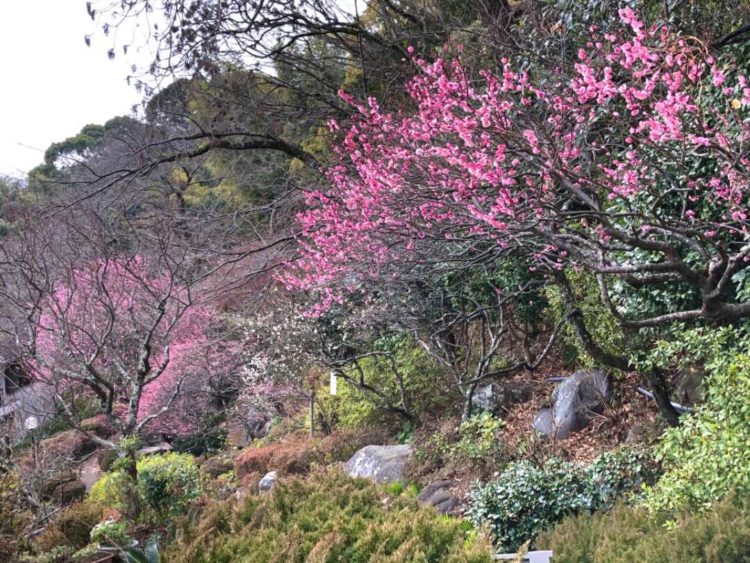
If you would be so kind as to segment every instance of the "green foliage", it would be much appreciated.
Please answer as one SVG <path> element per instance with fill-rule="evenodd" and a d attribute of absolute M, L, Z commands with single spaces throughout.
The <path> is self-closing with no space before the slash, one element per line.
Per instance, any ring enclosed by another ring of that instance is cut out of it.
<path fill-rule="evenodd" d="M 657 456 L 667 472 L 654 488 L 647 490 L 646 503 L 649 509 L 658 512 L 670 512 L 684 508 L 704 510 L 732 489 L 736 489 L 740 495 L 750 492 L 750 376 L 750 357 L 743 353 L 720 353 L 707 363 L 706 400 L 693 414 L 683 416 L 681 426 L 666 431 L 657 448 Z M 728 333 L 722 331 L 717 340 Z M 723 348 L 717 344 L 717 351 Z"/>
<path fill-rule="evenodd" d="M 187 454 L 168 453 L 163 455 L 147 456 L 137 461 L 137 492 L 141 503 L 145 508 L 144 519 L 155 522 L 161 522 L 165 519 L 173 518 L 183 513 L 199 495 L 201 490 L 199 475 L 199 469 L 196 465 L 193 457 Z M 93 486 L 90 495 L 92 501 L 121 510 L 125 508 L 124 488 L 126 484 L 125 474 L 120 468 L 105 475 Z"/>
<path fill-rule="evenodd" d="M 503 420 L 487 412 L 473 414 L 468 420 L 459 423 L 455 431 L 439 432 L 431 436 L 415 453 L 418 460 L 427 462 L 434 467 L 438 467 L 450 463 L 460 465 L 481 466 L 494 468 L 507 462 L 508 454 L 502 439 L 502 431 L 505 426 Z"/>
<path fill-rule="evenodd" d="M 125 563 L 160 563 L 161 559 L 156 538 L 151 538 L 145 548 L 142 550 L 136 547 L 132 547 L 122 550 L 125 558 Z"/>
<path fill-rule="evenodd" d="M 369 385 L 380 390 L 388 397 L 392 404 L 401 406 L 398 386 L 394 371 L 394 365 L 403 380 L 406 394 L 411 401 L 411 410 L 416 415 L 434 407 L 443 396 L 435 391 L 435 382 L 439 380 L 440 374 L 438 367 L 424 351 L 403 335 L 395 337 L 382 338 L 373 344 L 374 349 L 387 353 L 390 357 L 378 355 L 364 358 L 358 361 L 363 380 Z M 322 409 L 330 421 L 345 428 L 356 428 L 386 421 L 392 416 L 384 410 L 384 403 L 380 398 L 366 391 L 361 390 L 339 378 L 338 392 L 337 396 L 331 396 L 327 386 L 321 388 L 319 393 Z M 347 370 L 355 380 L 361 375 L 356 369 Z"/>
<path fill-rule="evenodd" d="M 714 372 L 723 371 L 731 365 L 739 352 L 747 349 L 750 344 L 750 338 L 745 329 L 728 326 L 718 327 L 701 327 L 687 328 L 681 324 L 677 324 L 651 345 L 644 354 L 634 355 L 631 361 L 640 371 L 646 371 L 655 367 L 663 369 L 686 369 L 697 364 L 704 364 L 707 370 Z"/>
<path fill-rule="evenodd" d="M 393 498 L 365 480 L 353 480 L 338 472 L 326 475 L 317 474 L 306 480 L 296 479 L 281 482 L 269 495 L 249 495 L 238 506 L 236 500 L 211 504 L 197 525 L 185 523 L 180 541 L 165 550 L 165 561 L 227 563 L 258 561 L 284 563 L 291 562 L 412 562 L 490 562 L 490 547 L 479 537 L 467 538 L 459 520 L 438 515 L 432 510 L 419 507 L 415 501 L 404 495 Z"/>
<path fill-rule="evenodd" d="M 101 520 L 103 513 L 102 506 L 89 502 L 84 501 L 71 505 L 58 514 L 46 527 L 43 533 L 34 540 L 34 551 L 48 553 L 53 547 L 68 546 L 74 551 L 82 549 L 89 544 L 92 530 Z"/>
<path fill-rule="evenodd" d="M 750 359 L 747 355 L 750 344 L 750 339 L 745 328 L 724 327 L 714 328 L 699 327 L 689 329 L 679 325 L 662 339 L 656 342 L 650 351 L 635 360 L 640 369 L 649 369 L 654 366 L 663 368 L 669 366 L 684 369 L 695 364 L 704 364 L 706 371 L 706 401 L 693 414 L 683 416 L 680 427 L 668 430 L 661 439 L 656 454 L 667 472 L 655 487 L 647 489 L 646 505 L 653 512 L 671 513 L 686 508 L 704 510 L 734 488 L 740 493 L 750 490 L 750 452 L 746 446 L 750 441 L 750 392 L 747 385 L 750 380 Z"/>
<path fill-rule="evenodd" d="M 11 560 L 17 551 L 19 540 L 23 539 L 25 528 L 32 522 L 32 516 L 30 508 L 24 498 L 22 487 L 22 479 L 16 472 L 0 472 L 0 560 Z"/>
<path fill-rule="evenodd" d="M 224 421 L 226 417 L 223 412 L 219 415 L 208 417 L 205 423 L 205 427 L 199 432 L 186 436 L 181 436 L 175 439 L 171 444 L 173 450 L 182 453 L 190 453 L 194 455 L 205 455 L 220 451 L 226 444 L 226 440 L 227 434 L 226 429 L 220 427 L 220 423 Z"/>
<path fill-rule="evenodd" d="M 130 537 L 127 533 L 127 522 L 104 521 L 98 524 L 92 529 L 90 535 L 92 543 L 103 546 L 120 547 L 128 546 L 132 541 Z"/>
<path fill-rule="evenodd" d="M 613 505 L 617 497 L 625 493 L 636 491 L 643 482 L 652 482 L 656 476 L 654 470 L 646 461 L 646 454 L 624 449 L 604 454 L 588 467 L 584 467 L 554 459 L 539 467 L 527 461 L 520 461 L 509 465 L 496 480 L 472 491 L 467 516 L 478 526 L 488 526 L 499 548 L 515 551 L 528 540 L 533 540 L 537 533 L 572 513 L 589 512 L 605 509 Z"/>
<path fill-rule="evenodd" d="M 620 504 L 611 511 L 567 517 L 552 529 L 540 534 L 537 540 L 537 548 L 553 550 L 555 563 L 592 563 L 605 561 L 612 563 L 650 562 L 669 563 L 701 562 L 712 563 L 728 563 L 750 561 L 750 500 L 745 496 L 731 496 L 715 505 L 710 513 L 683 512 L 679 514 L 675 523 L 667 528 L 664 517 L 655 517 L 644 508 L 633 508 Z"/>
<path fill-rule="evenodd" d="M 473 461 L 489 458 L 496 460 L 506 454 L 498 435 L 505 425 L 503 420 L 487 412 L 483 412 L 474 415 L 461 423 L 458 430 L 460 438 L 458 442 L 450 446 L 450 455 L 464 458 Z"/>
<path fill-rule="evenodd" d="M 569 270 L 565 272 L 573 291 L 575 304 L 583 316 L 584 322 L 594 341 L 605 351 L 614 355 L 621 355 L 625 345 L 624 335 L 619 324 L 602 300 L 597 282 L 594 276 L 584 271 Z M 584 349 L 572 326 L 568 323 L 563 332 L 563 342 L 574 363 L 587 367 L 594 367 L 595 362 Z M 549 285 L 546 290 L 546 296 L 550 305 L 550 311 L 555 319 L 561 318 L 565 313 L 565 309 L 560 288 L 554 285 Z"/>

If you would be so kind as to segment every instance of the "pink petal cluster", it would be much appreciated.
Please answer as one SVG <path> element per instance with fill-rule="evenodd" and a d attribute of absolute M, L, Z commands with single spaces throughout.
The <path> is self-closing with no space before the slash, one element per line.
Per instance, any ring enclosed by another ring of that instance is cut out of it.
<path fill-rule="evenodd" d="M 501 60 L 499 72 L 483 71 L 475 81 L 458 59 L 429 62 L 415 55 L 413 61 L 420 71 L 406 87 L 415 109 L 387 113 L 373 100 L 359 106 L 347 95 L 359 114 L 337 145 L 338 161 L 326 171 L 330 188 L 308 194 L 305 209 L 298 218 L 303 231 L 298 269 L 283 276 L 289 288 L 317 291 L 321 297 L 315 313 L 323 311 L 371 278 L 382 278 L 398 266 L 419 260 L 419 250 L 435 244 L 483 238 L 501 246 L 510 245 L 521 236 L 555 228 L 561 222 L 560 194 L 580 200 L 590 193 L 604 193 L 604 202 L 632 201 L 653 188 L 662 171 L 654 154 L 712 154 L 724 174 L 718 184 L 691 177 L 681 188 L 690 192 L 693 203 L 708 198 L 724 209 L 723 220 L 744 221 L 748 192 L 747 173 L 750 163 L 738 147 L 747 146 L 750 136 L 749 126 L 725 116 L 738 104 L 731 99 L 735 84 L 701 46 L 661 28 L 646 29 L 631 8 L 620 9 L 621 26 L 603 31 L 593 30 L 591 42 L 579 50 L 569 77 L 535 79 L 508 60 Z M 716 107 L 710 115 L 699 103 L 708 79 L 726 98 L 726 107 Z M 736 86 L 744 105 L 749 98 L 746 79 L 741 75 Z M 561 250 L 551 245 L 537 253 L 540 260 Z M 605 140 L 591 138 L 594 129 L 613 131 Z M 600 226 L 583 222 L 575 228 L 597 230 Z M 652 232 L 654 226 L 643 224 L 643 233 Z M 695 211 L 682 219 L 695 220 Z"/>

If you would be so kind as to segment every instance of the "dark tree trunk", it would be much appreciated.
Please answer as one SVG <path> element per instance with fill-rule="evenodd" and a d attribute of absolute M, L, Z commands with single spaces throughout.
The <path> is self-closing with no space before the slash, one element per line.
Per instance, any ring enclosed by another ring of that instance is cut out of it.
<path fill-rule="evenodd" d="M 630 371 L 632 367 L 626 357 L 614 355 L 604 350 L 596 343 L 587 329 L 582 313 L 575 306 L 572 290 L 563 272 L 558 278 L 561 285 L 563 299 L 577 335 L 587 353 L 596 361 L 604 365 L 623 371 Z M 679 422 L 679 412 L 675 409 L 670 400 L 668 386 L 663 373 L 655 367 L 646 374 L 647 378 L 662 416 L 670 426 L 677 426 Z"/>
<path fill-rule="evenodd" d="M 661 414 L 669 425 L 674 427 L 679 424 L 679 413 L 672 404 L 670 400 L 668 385 L 662 371 L 655 367 L 646 373 L 648 381 L 653 393 Z"/>

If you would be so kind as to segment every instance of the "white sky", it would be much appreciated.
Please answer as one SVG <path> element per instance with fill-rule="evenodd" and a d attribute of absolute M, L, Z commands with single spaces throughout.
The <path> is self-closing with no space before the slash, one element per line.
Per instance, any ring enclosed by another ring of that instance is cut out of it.
<path fill-rule="evenodd" d="M 52 143 L 74 135 L 87 123 L 103 123 L 112 117 L 129 113 L 131 107 L 142 98 L 125 80 L 135 53 L 125 60 L 120 50 L 113 62 L 107 58 L 108 41 L 102 34 L 94 34 L 91 48 L 85 45 L 84 36 L 94 30 L 94 24 L 88 17 L 85 0 L 0 0 L 0 142 L 0 174 L 20 177 L 42 161 L 44 150 Z"/>

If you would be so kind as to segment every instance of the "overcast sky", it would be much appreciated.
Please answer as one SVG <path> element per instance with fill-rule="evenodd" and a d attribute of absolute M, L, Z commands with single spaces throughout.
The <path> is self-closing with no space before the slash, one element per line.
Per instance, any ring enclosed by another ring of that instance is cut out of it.
<path fill-rule="evenodd" d="M 133 53 L 128 61 L 120 55 L 112 62 L 105 54 L 109 46 L 102 35 L 95 35 L 91 48 L 85 45 L 84 36 L 93 31 L 93 24 L 87 15 L 85 0 L 0 0 L 0 174 L 20 176 L 41 162 L 44 150 L 52 143 L 74 135 L 87 123 L 102 123 L 115 116 L 128 113 L 133 104 L 140 102 L 140 95 L 125 82 L 131 63 L 144 61 L 146 54 Z"/>

